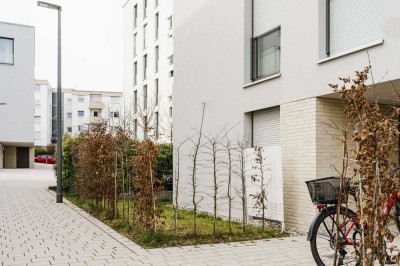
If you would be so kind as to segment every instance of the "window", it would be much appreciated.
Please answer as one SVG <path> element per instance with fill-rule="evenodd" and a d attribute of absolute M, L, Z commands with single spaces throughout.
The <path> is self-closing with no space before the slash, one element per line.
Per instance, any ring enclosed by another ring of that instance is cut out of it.
<path fill-rule="evenodd" d="M 84 101 L 84 96 L 78 96 L 78 103 L 83 103 Z"/>
<path fill-rule="evenodd" d="M 137 112 L 137 108 L 138 110 L 137 106 L 138 108 L 137 103 L 138 103 L 137 90 L 135 90 L 134 93 L 134 112 L 136 115 Z"/>
<path fill-rule="evenodd" d="M 78 131 L 83 131 L 84 129 L 83 125 L 79 125 L 78 127 Z"/>
<path fill-rule="evenodd" d="M 100 94 L 90 94 L 90 101 L 93 102 L 101 102 L 102 98 L 102 95 Z"/>
<path fill-rule="evenodd" d="M 72 113 L 70 112 L 67 113 L 67 118 L 72 118 Z"/>
<path fill-rule="evenodd" d="M 133 56 L 135 57 L 137 54 L 137 34 L 134 34 L 133 39 Z"/>
<path fill-rule="evenodd" d="M 143 0 L 143 2 L 144 8 L 143 6 L 144 10 L 144 18 L 148 17 L 147 16 L 147 0 Z"/>
<path fill-rule="evenodd" d="M 157 12 L 155 15 L 155 38 L 157 41 L 159 34 L 159 15 Z"/>
<path fill-rule="evenodd" d="M 110 104 L 120 104 L 121 98 L 122 97 L 116 96 L 111 96 L 110 99 Z"/>
<path fill-rule="evenodd" d="M 253 121 L 252 125 L 253 138 L 252 143 L 253 141 L 253 147 L 256 146 L 267 147 L 280 145 L 280 107 L 278 106 L 253 112 Z"/>
<path fill-rule="evenodd" d="M 144 139 L 147 139 L 148 127 L 148 121 L 147 116 L 144 116 L 144 120 L 143 131 Z"/>
<path fill-rule="evenodd" d="M 157 0 L 155 0 L 155 6 L 156 8 L 159 4 L 159 1 Z"/>
<path fill-rule="evenodd" d="M 145 80 L 147 77 L 147 55 L 148 54 L 144 55 L 143 60 L 143 66 L 144 74 L 143 79 Z"/>
<path fill-rule="evenodd" d="M 360 9 L 360 2 L 356 1 L 337 0 L 333 1 L 326 1 L 326 52 L 327 56 L 343 52 L 350 49 L 383 39 L 384 23 L 384 0 L 366 1 L 362 1 L 362 12 Z"/>
<path fill-rule="evenodd" d="M 137 26 L 137 5 L 135 5 L 134 8 L 133 12 L 134 14 L 134 19 L 133 24 L 134 22 L 134 28 L 138 27 Z"/>
<path fill-rule="evenodd" d="M 68 98 L 67 101 L 68 103 L 72 103 L 72 98 Z"/>
<path fill-rule="evenodd" d="M 174 75 L 174 71 L 172 69 L 169 73 L 169 77 L 173 77 Z"/>
<path fill-rule="evenodd" d="M 171 30 L 173 26 L 173 22 L 172 17 L 171 15 L 168 19 L 169 30 L 170 28 Z"/>
<path fill-rule="evenodd" d="M 143 88 L 143 107 L 146 111 L 147 107 L 147 86 L 146 84 Z"/>
<path fill-rule="evenodd" d="M 156 72 L 158 72 L 159 58 L 159 46 L 156 46 L 155 49 L 155 68 Z"/>
<path fill-rule="evenodd" d="M 134 65 L 134 82 L 133 80 L 134 86 L 137 85 L 137 62 L 135 62 Z"/>
<path fill-rule="evenodd" d="M 84 111 L 78 111 L 78 117 L 84 117 Z"/>
<path fill-rule="evenodd" d="M 99 112 L 97 111 L 93 111 L 93 116 L 95 117 L 99 117 Z"/>
<path fill-rule="evenodd" d="M 72 131 L 72 127 L 67 127 L 68 134 L 69 133 L 73 132 Z"/>
<path fill-rule="evenodd" d="M 173 113 L 172 107 L 169 107 L 169 116 L 172 117 Z"/>
<path fill-rule="evenodd" d="M 253 0 L 253 26 L 252 33 L 253 31 L 251 50 L 251 75 L 250 79 L 253 81 L 258 79 L 276 74 L 280 72 L 280 60 L 281 50 L 280 41 L 281 31 L 280 27 L 283 10 L 283 0 L 275 0 L 271 1 L 259 0 Z"/>
<path fill-rule="evenodd" d="M 157 112 L 155 112 L 155 135 L 157 139 L 159 136 L 159 113 Z"/>
<path fill-rule="evenodd" d="M 253 63 L 252 70 L 252 79 L 254 80 L 275 74 L 280 72 L 280 35 L 280 28 L 277 29 L 255 38 L 253 38 L 253 54 L 252 59 Z"/>
<path fill-rule="evenodd" d="M 135 119 L 134 122 L 134 139 L 137 139 L 138 125 L 137 119 Z"/>
<path fill-rule="evenodd" d="M 159 81 L 157 78 L 155 81 L 155 104 L 158 105 L 159 103 Z"/>
<path fill-rule="evenodd" d="M 39 116 L 35 116 L 34 119 L 34 124 L 41 124 L 41 117 Z"/>
<path fill-rule="evenodd" d="M 147 35 L 147 25 L 146 23 L 143 27 L 143 48 L 144 50 L 147 46 L 147 41 L 146 43 Z"/>
<path fill-rule="evenodd" d="M 115 118 L 119 118 L 119 111 L 115 111 L 111 112 L 111 117 Z"/>
<path fill-rule="evenodd" d="M 0 37 L 0 64 L 6 64 L 13 65 L 14 63 L 14 39 L 8 38 Z"/>
<path fill-rule="evenodd" d="M 41 132 L 37 132 L 37 130 L 34 134 L 35 138 L 34 136 L 35 140 L 41 140 Z"/>

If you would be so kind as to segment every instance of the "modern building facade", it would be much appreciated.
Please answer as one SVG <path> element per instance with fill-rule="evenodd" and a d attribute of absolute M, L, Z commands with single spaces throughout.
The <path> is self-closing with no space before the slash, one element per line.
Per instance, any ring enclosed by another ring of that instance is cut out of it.
<path fill-rule="evenodd" d="M 130 121 L 129 124 L 134 138 L 142 139 L 149 135 L 163 142 L 170 142 L 172 134 L 172 91 L 174 71 L 173 66 L 174 59 L 173 48 L 173 33 L 172 0 L 127 0 L 123 6 L 124 14 L 124 90 L 125 111 L 124 114 L 125 119 Z"/>
<path fill-rule="evenodd" d="M 34 103 L 34 143 L 35 147 L 41 147 L 45 148 L 51 143 L 52 133 L 52 119 L 53 115 L 52 104 L 52 90 L 51 86 L 47 80 L 35 80 L 34 95 L 35 102 Z"/>
<path fill-rule="evenodd" d="M 338 77 L 351 75 L 357 70 L 361 70 L 371 62 L 377 90 L 385 98 L 392 83 L 400 89 L 400 62 L 397 58 L 400 41 L 400 33 L 397 28 L 400 23 L 400 3 L 394 0 L 360 1 L 333 0 L 329 1 L 305 0 L 296 1 L 284 0 L 220 0 L 174 0 L 174 64 L 175 72 L 173 105 L 174 109 L 174 147 L 178 146 L 199 129 L 203 103 L 205 103 L 204 131 L 215 135 L 228 125 L 233 127 L 229 133 L 232 139 L 248 141 L 249 146 L 280 147 L 281 151 L 284 204 L 284 219 L 286 227 L 306 231 L 316 211 L 304 181 L 327 176 L 337 175 L 332 165 L 340 166 L 342 144 L 327 133 L 323 122 L 342 124 L 345 120 L 342 103 L 327 84 L 338 82 Z M 187 192 L 180 194 L 181 201 L 180 206 L 191 206 L 191 180 L 192 162 L 189 156 L 193 147 L 182 144 L 180 165 L 181 191 Z M 199 193 L 212 194 L 210 175 L 199 172 L 197 185 Z M 201 210 L 211 211 L 212 204 L 205 198 L 198 204 Z M 237 195 L 234 201 L 234 217 L 240 218 L 240 201 Z M 218 214 L 226 216 L 228 211 L 224 206 Z"/>
<path fill-rule="evenodd" d="M 0 129 L 0 168 L 33 168 L 34 154 L 34 64 L 35 63 L 34 50 L 35 31 L 34 27 L 22 25 L 0 22 Z"/>

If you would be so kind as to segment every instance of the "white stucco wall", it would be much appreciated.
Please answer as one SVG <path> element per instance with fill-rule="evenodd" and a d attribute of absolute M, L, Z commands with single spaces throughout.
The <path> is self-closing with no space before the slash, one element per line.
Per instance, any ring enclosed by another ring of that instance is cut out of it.
<path fill-rule="evenodd" d="M 206 102 L 206 112 L 204 122 L 205 132 L 215 134 L 227 125 L 231 126 L 239 124 L 229 132 L 233 139 L 249 138 L 251 134 L 251 120 L 248 112 L 325 95 L 332 92 L 327 84 L 338 82 L 337 77 L 350 75 L 368 65 L 368 57 L 365 49 L 322 63 L 317 63 L 322 57 L 321 49 L 325 48 L 323 1 L 311 0 L 303 0 L 295 1 L 283 0 L 283 20 L 281 26 L 281 76 L 261 83 L 244 86 L 250 82 L 251 0 L 242 0 L 175 0 L 174 5 L 174 66 L 175 70 L 173 103 L 174 111 L 174 144 L 175 148 L 183 141 L 194 134 L 199 127 L 201 115 L 201 103 Z M 399 54 L 400 34 L 395 25 L 400 25 L 400 2 L 393 0 L 386 0 L 384 16 L 385 25 L 383 39 L 383 44 L 368 48 L 375 79 L 384 81 L 400 79 L 400 62 L 394 55 Z M 190 144 L 185 144 L 181 150 L 181 181 L 182 187 L 181 204 L 191 207 L 190 167 Z M 209 200 L 211 182 L 209 173 L 199 170 L 198 187 L 204 198 L 200 204 L 200 208 L 210 211 L 211 207 Z M 315 178 L 318 172 L 311 157 L 312 176 L 307 178 Z M 299 116 L 298 119 L 292 119 L 293 125 L 301 127 L 304 122 Z M 303 217 L 301 222 L 303 226 L 308 223 L 308 217 Z M 306 102 L 302 101 L 301 110 L 308 108 Z M 219 214 L 226 215 L 225 206 Z M 288 167 L 288 162 L 283 161 L 283 167 Z M 311 133 L 316 131 L 315 126 L 310 128 Z M 305 186 L 303 180 L 297 183 Z M 292 225 L 298 222 L 292 219 Z M 235 208 L 239 209 L 238 201 Z"/>
<path fill-rule="evenodd" d="M 0 37 L 14 38 L 14 65 L 10 65 L 0 64 L 0 101 L 7 104 L 0 106 L 0 143 L 6 143 L 22 144 L 25 146 L 33 146 L 34 140 L 34 54 L 34 47 L 35 31 L 33 27 L 4 23 L 0 22 Z"/>

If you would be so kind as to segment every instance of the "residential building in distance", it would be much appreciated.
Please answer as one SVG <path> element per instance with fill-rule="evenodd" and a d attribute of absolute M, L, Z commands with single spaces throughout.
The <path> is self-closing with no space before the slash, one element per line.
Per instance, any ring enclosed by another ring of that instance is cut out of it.
<path fill-rule="evenodd" d="M 132 131 L 132 137 L 138 139 L 142 139 L 150 135 L 154 138 L 162 142 L 171 142 L 172 132 L 172 92 L 174 71 L 173 66 L 174 59 L 173 48 L 173 18 L 172 16 L 173 0 L 127 0 L 123 6 L 124 20 L 124 32 L 123 36 L 124 42 L 124 90 L 125 118 L 131 122 L 129 124 Z"/>
<path fill-rule="evenodd" d="M 62 123 L 63 133 L 77 134 L 81 131 L 88 130 L 90 124 L 101 122 L 107 122 L 110 132 L 116 132 L 120 125 L 120 116 L 122 109 L 122 92 L 89 91 L 70 89 L 62 89 L 62 100 L 63 104 L 62 108 L 63 112 Z M 55 109 L 56 111 L 56 91 L 58 90 L 53 88 L 53 105 L 52 128 L 52 135 L 55 139 L 57 133 Z"/>
<path fill-rule="evenodd" d="M 62 90 L 62 129 L 63 133 L 67 133 L 75 135 L 84 130 L 88 130 L 90 124 L 101 122 L 107 122 L 109 132 L 116 132 L 121 124 L 120 118 L 123 105 L 123 92 L 90 91 L 86 91 L 66 88 Z M 35 111 L 34 116 L 35 130 L 34 132 L 35 146 L 40 147 L 45 147 L 53 141 L 51 140 L 56 140 L 57 134 L 57 127 L 56 123 L 57 119 L 56 88 L 52 88 L 47 80 L 35 80 Z"/>
<path fill-rule="evenodd" d="M 52 90 L 51 86 L 47 80 L 35 80 L 34 95 L 35 102 L 34 103 L 34 143 L 35 147 L 40 147 L 44 148 L 48 146 L 51 142 L 52 134 L 52 117 L 53 112 L 52 107 Z"/>
<path fill-rule="evenodd" d="M 35 52 L 34 45 L 35 31 L 34 27 L 10 23 L 0 22 L 0 124 L 0 168 L 33 168 L 34 164 L 34 76 Z"/>
<path fill-rule="evenodd" d="M 199 129 L 202 115 L 202 107 L 205 102 L 204 132 L 215 135 L 225 127 L 230 128 L 229 135 L 234 141 L 245 140 L 249 149 L 255 146 L 278 150 L 281 156 L 276 156 L 281 162 L 281 171 L 285 226 L 302 231 L 307 230 L 317 210 L 311 201 L 305 181 L 330 176 L 338 176 L 332 165 L 341 168 L 342 142 L 333 138 L 327 133 L 325 123 L 345 124 L 346 119 L 343 109 L 343 103 L 327 84 L 338 82 L 338 77 L 348 76 L 369 65 L 370 58 L 376 83 L 374 88 L 379 94 L 378 103 L 385 104 L 385 99 L 390 98 L 392 85 L 400 89 L 400 62 L 398 58 L 400 42 L 400 33 L 397 27 L 400 23 L 400 2 L 391 0 L 364 1 L 361 9 L 357 1 L 301 1 L 279 0 L 272 1 L 258 0 L 231 1 L 199 0 L 174 0 L 174 68 L 176 72 L 174 83 L 173 113 L 174 117 L 174 146 L 178 146 Z M 192 206 L 191 179 L 193 162 L 189 155 L 193 148 L 190 143 L 181 147 L 180 166 L 180 192 L 181 206 Z M 212 194 L 210 174 L 197 171 L 197 190 L 205 195 Z M 199 210 L 212 211 L 212 202 L 206 196 L 201 202 L 199 194 Z M 234 197 L 233 217 L 240 219 L 241 210 L 240 197 Z M 222 198 L 218 215 L 227 216 L 227 209 Z M 232 186 L 240 188 L 240 181 L 236 178 Z"/>

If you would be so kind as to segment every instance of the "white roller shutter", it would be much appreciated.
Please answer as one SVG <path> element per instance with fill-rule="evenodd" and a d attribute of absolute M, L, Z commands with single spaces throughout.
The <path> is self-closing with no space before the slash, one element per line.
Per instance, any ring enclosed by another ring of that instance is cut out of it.
<path fill-rule="evenodd" d="M 254 37 L 261 35 L 277 27 L 281 24 L 282 8 L 282 0 L 254 0 L 253 13 L 254 27 L 253 29 L 254 33 Z"/>
<path fill-rule="evenodd" d="M 384 20 L 383 10 L 384 6 L 384 0 L 330 0 L 330 50 L 331 54 L 338 53 L 383 38 Z"/>
<path fill-rule="evenodd" d="M 253 146 L 260 146 L 264 147 L 275 146 L 280 145 L 280 106 L 257 111 L 253 113 Z"/>

